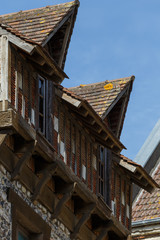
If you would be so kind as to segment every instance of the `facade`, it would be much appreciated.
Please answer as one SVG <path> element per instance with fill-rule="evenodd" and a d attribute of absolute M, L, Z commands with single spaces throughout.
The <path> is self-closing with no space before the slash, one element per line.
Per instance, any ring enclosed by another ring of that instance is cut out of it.
<path fill-rule="evenodd" d="M 157 240 L 160 239 L 160 223 L 159 225 L 160 213 L 159 202 L 160 191 L 158 188 L 154 190 L 152 194 L 149 194 L 145 191 L 135 188 L 135 192 L 134 195 L 135 197 L 133 205 L 133 215 L 132 230 L 132 234 L 134 239 L 147 239 Z M 153 129 L 135 158 L 135 161 L 139 161 L 141 164 L 157 183 L 160 184 L 159 180 L 160 178 L 160 141 L 160 119 Z"/>
<path fill-rule="evenodd" d="M 127 239 L 131 232 L 132 194 L 132 182 L 151 192 L 158 186 L 142 167 L 120 154 L 125 147 L 119 140 L 133 82 L 135 76 L 67 89 L 60 85 L 64 78 L 67 78 L 64 68 L 66 57 L 79 3 L 75 1 L 69 3 L 0 16 L 0 82 L 1 86 L 0 99 L 0 222 L 0 238 L 7 240 L 56 240 L 60 239 L 67 240 L 71 239 L 92 240 L 112 240 Z"/>

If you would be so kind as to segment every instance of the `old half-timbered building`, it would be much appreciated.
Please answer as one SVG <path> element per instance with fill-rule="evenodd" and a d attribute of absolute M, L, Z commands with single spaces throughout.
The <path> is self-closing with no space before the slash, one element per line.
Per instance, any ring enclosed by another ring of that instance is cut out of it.
<path fill-rule="evenodd" d="M 132 87 L 134 76 L 120 79 L 66 89 L 60 85 L 67 76 L 64 71 L 64 67 L 68 48 L 76 17 L 79 1 L 73 2 L 0 16 L 0 239 L 11 240 L 56 240 L 60 239 L 67 240 L 71 239 L 90 240 L 116 240 L 127 239 L 131 231 L 132 187 L 133 182 L 150 192 L 158 185 L 149 177 L 143 168 L 120 154 L 125 147 L 119 140 L 130 94 Z"/>

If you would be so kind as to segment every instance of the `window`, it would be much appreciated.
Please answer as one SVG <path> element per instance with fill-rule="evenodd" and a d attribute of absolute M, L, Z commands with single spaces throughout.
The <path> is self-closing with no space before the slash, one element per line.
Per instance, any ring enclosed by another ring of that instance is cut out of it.
<path fill-rule="evenodd" d="M 38 94 L 39 100 L 39 109 L 38 111 L 39 129 L 44 135 L 45 133 L 45 109 L 46 111 L 45 104 L 45 79 L 39 76 L 39 90 Z"/>
<path fill-rule="evenodd" d="M 111 152 L 106 148 L 102 146 L 99 146 L 99 150 L 98 163 L 97 165 L 98 169 L 98 192 L 103 198 L 105 202 L 109 205 L 111 204 L 110 199 L 111 199 L 110 192 L 111 192 L 110 190 L 111 186 L 110 182 L 111 174 L 111 165 L 110 161 L 111 157 Z"/>
<path fill-rule="evenodd" d="M 18 237 L 17 235 L 18 238 L 16 239 L 21 240 L 29 240 L 30 238 L 29 234 L 28 234 L 26 230 L 24 233 L 24 229 L 22 232 L 22 230 L 18 230 Z"/>
<path fill-rule="evenodd" d="M 16 194 L 11 188 L 9 191 L 9 202 L 11 202 L 12 216 L 12 240 L 50 240 L 50 235 L 51 229 L 49 225 L 41 218 L 41 216 L 36 213 L 30 206 L 25 203 L 23 199 Z"/>
<path fill-rule="evenodd" d="M 99 155 L 100 153 L 98 164 L 98 170 L 99 186 L 99 192 L 104 198 L 104 181 L 105 173 L 104 175 L 105 165 L 104 167 L 105 161 L 105 150 L 104 148 L 100 146 L 100 151 Z"/>

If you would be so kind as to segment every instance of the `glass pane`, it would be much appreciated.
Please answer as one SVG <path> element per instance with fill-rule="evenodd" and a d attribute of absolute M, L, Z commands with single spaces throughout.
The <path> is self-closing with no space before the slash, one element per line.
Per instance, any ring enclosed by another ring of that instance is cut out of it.
<path fill-rule="evenodd" d="M 18 232 L 18 240 L 29 240 L 29 238 L 25 236 L 25 235 L 20 232 Z"/>
<path fill-rule="evenodd" d="M 39 80 L 39 94 L 43 96 L 44 96 L 44 81 L 40 79 Z"/>
<path fill-rule="evenodd" d="M 101 195 L 103 196 L 104 195 L 103 190 L 103 181 L 101 181 Z"/>
<path fill-rule="evenodd" d="M 42 133 L 43 133 L 43 125 L 44 121 L 42 116 L 39 115 L 39 128 Z"/>
<path fill-rule="evenodd" d="M 100 173 L 101 169 L 100 166 L 101 166 L 100 162 L 98 163 L 99 167 L 98 170 L 99 168 L 99 177 L 101 174 Z"/>
<path fill-rule="evenodd" d="M 103 163 L 103 154 L 104 150 L 101 146 L 100 148 L 100 159 Z"/>
<path fill-rule="evenodd" d="M 39 97 L 39 111 L 41 114 L 45 114 L 44 113 L 43 110 L 44 112 L 43 105 L 43 98 Z"/>
<path fill-rule="evenodd" d="M 103 165 L 101 165 L 101 178 L 103 179 L 104 178 L 103 173 Z"/>

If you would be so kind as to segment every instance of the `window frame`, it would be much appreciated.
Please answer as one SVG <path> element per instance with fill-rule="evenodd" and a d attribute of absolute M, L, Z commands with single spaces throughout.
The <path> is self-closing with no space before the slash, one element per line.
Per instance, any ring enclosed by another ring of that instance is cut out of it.
<path fill-rule="evenodd" d="M 105 149 L 104 147 L 100 145 L 99 148 L 98 164 L 98 192 L 104 199 L 105 197 Z M 101 149 L 103 149 L 103 155 L 101 159 L 101 156 Z M 101 184 L 102 182 L 103 186 L 101 186 Z M 103 167 L 103 171 L 102 169 Z"/>
<path fill-rule="evenodd" d="M 46 79 L 39 75 L 38 76 L 38 129 L 44 136 L 46 132 Z M 39 87 L 40 81 L 43 81 L 43 94 L 44 95 L 40 94 L 40 89 Z M 43 113 L 40 112 L 40 99 L 42 99 L 43 103 Z M 40 124 L 40 117 L 44 118 L 43 119 L 43 128 L 41 131 Z"/>
<path fill-rule="evenodd" d="M 12 222 L 12 240 L 18 240 L 18 231 L 20 231 L 29 236 L 29 240 L 50 240 L 51 227 L 43 220 L 41 216 L 34 211 L 18 194 L 14 192 L 14 190 L 10 188 L 9 191 L 8 201 L 11 202 Z"/>

